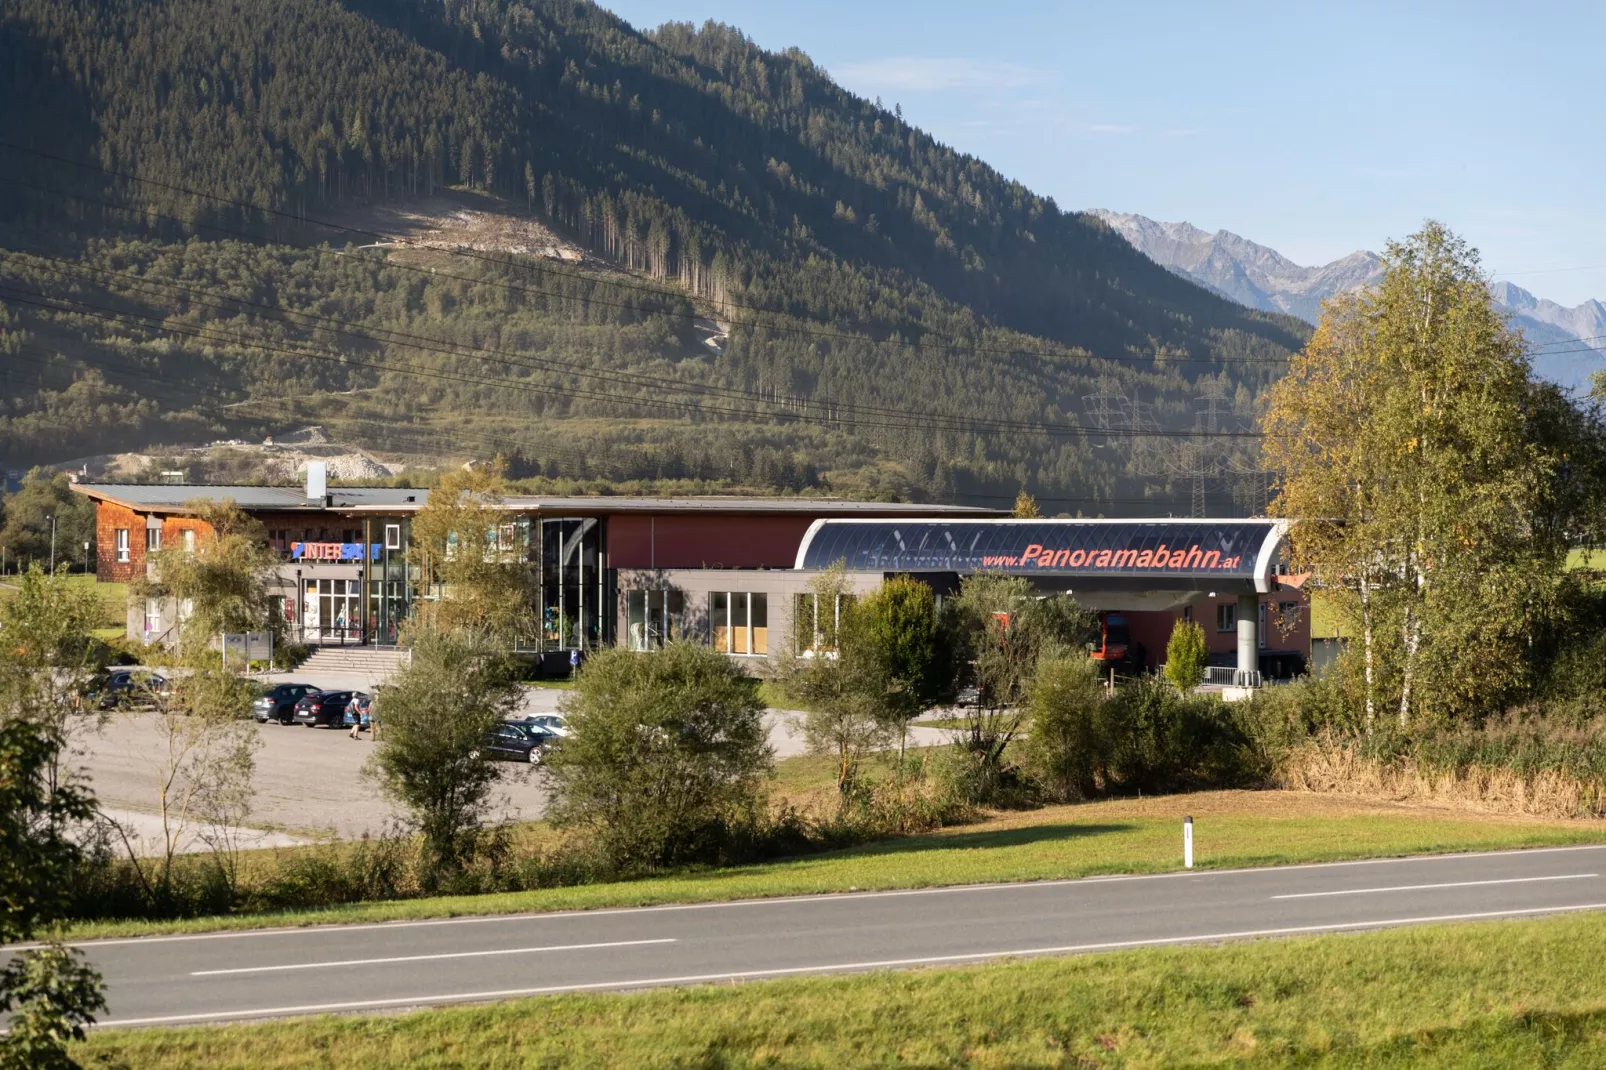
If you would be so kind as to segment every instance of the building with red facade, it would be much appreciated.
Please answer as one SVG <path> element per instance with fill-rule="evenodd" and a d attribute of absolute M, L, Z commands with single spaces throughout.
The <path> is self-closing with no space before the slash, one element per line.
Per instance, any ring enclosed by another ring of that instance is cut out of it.
<path fill-rule="evenodd" d="M 616 644 L 644 650 L 681 637 L 698 638 L 737 658 L 768 659 L 798 630 L 797 613 L 819 613 L 808 597 L 810 581 L 822 568 L 841 563 L 851 591 L 872 591 L 888 574 L 914 574 L 943 594 L 956 589 L 962 575 L 985 570 L 1025 575 L 1042 591 L 1067 591 L 1089 608 L 1120 615 L 1143 665 L 1156 665 L 1178 616 L 1198 618 L 1220 663 L 1252 674 L 1276 651 L 1309 654 L 1309 624 L 1302 600 L 1277 574 L 1284 526 L 1267 520 L 1012 520 L 994 509 L 807 498 L 697 498 L 557 497 L 507 496 L 497 544 L 522 556 L 535 573 L 541 629 L 530 650 L 566 665 L 569 651 Z M 81 484 L 74 488 L 97 502 L 98 576 L 121 582 L 145 570 L 149 552 L 191 546 L 209 533 L 195 513 L 197 503 L 230 500 L 260 521 L 283 560 L 274 590 L 275 612 L 289 637 L 308 644 L 392 645 L 420 596 L 410 536 L 413 516 L 427 503 L 429 491 L 415 489 Z M 177 607 L 154 602 L 129 608 L 129 633 L 147 642 L 163 642 L 176 624 Z"/>

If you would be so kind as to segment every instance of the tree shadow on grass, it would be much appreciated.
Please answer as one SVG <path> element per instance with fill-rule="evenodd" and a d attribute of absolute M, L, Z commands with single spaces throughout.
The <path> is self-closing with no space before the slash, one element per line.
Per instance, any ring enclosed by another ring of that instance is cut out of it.
<path fill-rule="evenodd" d="M 960 833 L 929 833 L 886 839 L 824 853 L 833 857 L 860 857 L 939 850 L 957 850 L 1012 847 L 1040 843 L 1059 842 L 1135 830 L 1138 826 L 1126 823 L 1093 824 L 1089 823 L 1068 823 Z"/>
<path fill-rule="evenodd" d="M 919 852 L 999 848 L 1072 841 L 1101 835 L 1132 831 L 1140 826 L 1127 823 L 1065 823 L 960 833 L 927 833 L 892 837 L 852 846 L 775 857 L 746 864 L 718 867 L 692 867 L 664 876 L 690 882 L 773 875 L 773 867 L 797 863 L 915 854 Z"/>

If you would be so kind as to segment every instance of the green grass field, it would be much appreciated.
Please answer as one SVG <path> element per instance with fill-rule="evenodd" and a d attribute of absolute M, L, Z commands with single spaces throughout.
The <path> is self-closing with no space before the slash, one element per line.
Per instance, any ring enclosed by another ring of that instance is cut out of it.
<path fill-rule="evenodd" d="M 91 588 L 99 597 L 102 605 L 104 628 L 96 632 L 97 636 L 115 630 L 114 638 L 124 636 L 126 629 L 127 583 L 97 583 L 95 575 L 76 573 L 64 577 L 71 585 Z M 0 602 L 16 593 L 18 577 L 14 575 L 0 576 Z"/>
<path fill-rule="evenodd" d="M 937 886 L 1165 871 L 1181 868 L 1181 819 L 1185 813 L 1195 818 L 1196 862 L 1200 867 L 1225 868 L 1427 853 L 1606 841 L 1606 822 L 1527 819 L 1359 801 L 1305 793 L 1232 791 L 1054 807 L 995 816 L 984 822 L 804 857 L 731 868 L 699 870 L 646 879 L 515 893 L 376 902 L 270 915 L 236 915 L 167 922 L 89 922 L 68 929 L 72 938 L 258 927 L 697 902 L 842 891 Z M 798 785 L 814 784 L 819 771 L 800 764 L 792 773 Z"/>
<path fill-rule="evenodd" d="M 151 1068 L 401 1067 L 774 1067 L 935 1066 L 1096 1068 L 1223 1065 L 1254 1067 L 1597 1067 L 1606 1064 L 1606 971 L 1600 970 L 1606 915 L 1592 914 L 1173 949 L 1159 949 L 944 969 L 675 989 L 624 995 L 562 996 L 390 1016 L 315 1019 L 244 1026 L 96 1032 L 73 1052 L 84 1064 Z"/>

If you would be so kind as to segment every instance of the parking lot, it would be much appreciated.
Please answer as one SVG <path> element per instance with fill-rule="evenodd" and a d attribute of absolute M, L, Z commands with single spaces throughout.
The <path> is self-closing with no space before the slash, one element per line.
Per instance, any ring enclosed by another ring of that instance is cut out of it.
<path fill-rule="evenodd" d="M 344 731 L 269 724 L 254 727 L 262 742 L 256 753 L 255 796 L 250 825 L 280 833 L 253 841 L 265 845 L 292 843 L 306 839 L 353 838 L 381 832 L 401 815 L 361 771 L 373 746 L 365 732 L 360 741 L 351 740 Z M 82 762 L 103 808 L 119 821 L 137 828 L 148 843 L 160 835 L 158 781 L 165 746 L 152 714 L 129 713 L 116 716 L 98 733 L 81 736 L 77 741 L 85 750 Z M 546 796 L 539 771 L 516 763 L 500 763 L 503 775 L 496 789 L 492 819 L 500 822 L 540 818 Z M 374 681 L 364 677 L 327 675 L 315 678 L 289 673 L 268 678 L 270 682 L 306 682 L 323 688 L 372 690 Z M 554 711 L 563 692 L 530 687 L 521 702 L 521 712 Z M 182 846 L 199 848 L 191 835 Z"/>
<path fill-rule="evenodd" d="M 251 840 L 253 845 L 272 846 L 326 838 L 353 838 L 386 830 L 401 814 L 362 771 L 373 746 L 365 732 L 358 742 L 342 731 L 269 724 L 254 727 L 262 742 L 256 753 L 255 798 L 249 824 L 265 831 Z M 79 737 L 83 763 L 104 811 L 141 834 L 149 848 L 160 840 L 158 782 L 164 743 L 152 715 L 132 713 L 115 716 L 100 732 Z M 539 819 L 547 801 L 541 770 L 510 761 L 499 765 L 503 775 L 494 793 L 493 822 Z M 373 691 L 375 680 L 359 675 L 326 674 L 315 677 L 291 673 L 267 677 L 268 683 L 302 682 L 328 689 Z M 804 752 L 804 742 L 785 711 L 769 711 L 770 741 L 779 759 Z M 567 691 L 529 687 L 522 696 L 519 713 L 554 712 Z M 932 729 L 913 729 L 911 743 L 939 743 L 946 735 Z M 202 849 L 193 832 L 181 845 L 182 850 Z"/>

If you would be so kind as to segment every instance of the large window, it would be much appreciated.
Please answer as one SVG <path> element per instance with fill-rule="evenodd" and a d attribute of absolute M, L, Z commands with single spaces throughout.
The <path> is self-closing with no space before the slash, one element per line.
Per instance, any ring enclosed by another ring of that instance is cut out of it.
<path fill-rule="evenodd" d="M 602 641 L 604 578 L 600 565 L 600 530 L 596 518 L 553 518 L 540 521 L 541 559 L 542 637 L 544 650 L 592 649 Z"/>
<path fill-rule="evenodd" d="M 795 653 L 804 656 L 834 652 L 837 648 L 837 636 L 843 612 L 853 601 L 854 595 L 844 593 L 822 599 L 818 593 L 808 592 L 795 595 L 793 606 L 793 644 Z"/>
<path fill-rule="evenodd" d="M 627 593 L 627 647 L 632 650 L 647 650 L 660 648 L 666 643 L 683 637 L 684 621 L 684 594 L 677 590 L 659 590 L 655 591 L 631 591 Z"/>
<path fill-rule="evenodd" d="M 767 655 L 769 651 L 767 609 L 767 595 L 762 593 L 732 592 L 712 592 L 708 595 L 710 639 L 714 649 L 729 654 L 752 655 Z"/>
<path fill-rule="evenodd" d="M 116 562 L 121 563 L 128 563 L 130 559 L 130 529 L 115 529 L 115 546 Z"/>
<path fill-rule="evenodd" d="M 362 636 L 361 589 L 358 581 L 342 579 L 308 580 L 305 586 L 303 601 L 303 629 L 305 640 L 312 642 L 358 642 Z"/>
<path fill-rule="evenodd" d="M 162 530 L 158 527 L 147 527 L 146 532 L 146 550 L 149 552 L 156 552 L 161 550 L 161 538 Z"/>
<path fill-rule="evenodd" d="M 370 642 L 392 646 L 398 642 L 401 628 L 408 618 L 416 576 L 409 568 L 406 548 L 408 543 L 408 520 L 401 518 L 375 518 L 367 528 L 373 535 L 365 533 L 363 541 L 367 542 L 382 532 L 383 540 L 379 549 L 368 563 L 365 572 L 368 588 L 368 606 L 367 637 Z"/>
<path fill-rule="evenodd" d="M 1216 605 L 1217 632 L 1235 632 L 1237 620 L 1237 605 L 1232 602 L 1223 602 Z"/>

